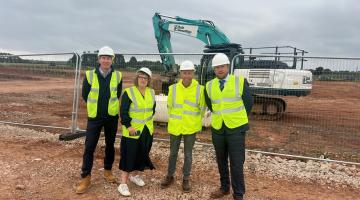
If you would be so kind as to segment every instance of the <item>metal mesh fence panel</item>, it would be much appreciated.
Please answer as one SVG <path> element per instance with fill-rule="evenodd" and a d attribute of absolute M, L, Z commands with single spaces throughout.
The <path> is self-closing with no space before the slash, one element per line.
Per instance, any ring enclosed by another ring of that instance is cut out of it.
<path fill-rule="evenodd" d="M 18 123 L 59 127 L 70 128 L 72 120 L 72 108 L 74 89 L 76 59 L 76 55 L 71 53 L 61 53 L 57 54 L 42 54 L 20 55 L 0 54 L 0 70 L 1 68 L 0 79 L 1 84 L 0 91 L 1 95 L 0 102 L 0 119 L 1 121 Z"/>
<path fill-rule="evenodd" d="M 250 116 L 250 123 L 251 129 L 248 133 L 247 146 L 250 149 L 289 154 L 326 158 L 356 162 L 360 162 L 360 108 L 357 103 L 360 96 L 359 68 L 360 64 L 360 59 L 342 58 L 306 57 L 256 55 L 244 55 L 232 61 L 236 72 L 242 70 L 241 74 L 247 78 L 253 93 L 258 96 L 255 99 L 256 103 Z M 159 54 L 123 54 L 116 57 L 114 67 L 123 72 L 123 83 L 124 88 L 132 86 L 137 70 L 141 67 L 149 67 L 154 73 L 152 81 L 157 94 L 164 92 L 168 85 L 163 85 L 168 79 Z M 205 77 L 209 80 L 214 77 L 211 66 L 200 70 L 203 55 L 185 54 L 173 55 L 176 63 L 174 67 L 178 69 L 182 61 L 189 60 L 194 62 L 197 69 L 195 78 L 200 81 L 199 77 Z M 155 118 L 157 122 L 156 136 L 162 138 L 168 138 L 166 123 L 167 119 L 166 96 L 157 96 L 157 112 Z M 202 132 L 197 135 L 197 140 L 201 142 L 211 142 L 210 128 L 204 128 Z M 82 101 L 79 112 L 81 128 L 85 128 L 86 116 L 85 106 Z M 279 98 L 283 105 L 280 115 L 275 103 L 271 103 L 265 106 L 260 103 L 272 101 Z M 87 69 L 97 66 L 96 61 L 91 65 L 82 64 Z"/>
<path fill-rule="evenodd" d="M 360 96 L 360 59 L 352 58 L 302 57 L 280 56 L 248 55 L 243 57 L 244 62 L 234 68 L 247 77 L 253 92 L 261 100 L 253 108 L 250 118 L 251 129 L 247 139 L 248 148 L 283 153 L 350 161 L 360 162 L 360 107 L 358 103 Z M 272 102 L 274 98 L 283 100 L 286 108 L 283 113 L 277 116 L 268 117 L 267 114 L 278 111 Z M 294 60 L 303 62 L 302 66 L 294 64 Z M 307 75 L 311 72 L 312 82 Z M 270 102 L 268 107 L 263 105 Z M 313 87 L 309 89 L 310 82 Z"/>
<path fill-rule="evenodd" d="M 151 70 L 153 74 L 152 81 L 152 86 L 155 90 L 158 95 L 167 91 L 162 90 L 167 90 L 168 84 L 163 86 L 163 82 L 166 82 L 169 78 L 169 76 L 166 76 L 165 69 L 163 65 L 159 54 L 116 54 L 113 65 L 114 69 L 121 71 L 123 75 L 123 90 L 134 85 L 134 80 L 136 76 L 136 71 L 142 67 L 147 67 Z M 97 61 L 97 55 L 90 53 L 88 54 L 82 54 L 82 69 L 80 79 L 81 84 L 84 81 L 85 71 L 93 69 L 99 65 Z M 201 54 L 194 54 L 190 55 L 184 54 L 180 54 L 178 55 L 174 55 L 175 63 L 174 67 L 177 71 L 181 63 L 185 60 L 191 60 L 198 67 L 200 64 Z M 81 129 L 86 129 L 86 121 L 87 119 L 85 103 L 81 98 L 79 102 L 78 113 L 78 122 L 77 126 Z M 161 121 L 164 121 L 167 116 L 166 105 L 166 96 L 157 96 L 158 103 L 157 110 L 160 110 L 156 114 L 156 119 L 161 118 Z M 159 128 L 160 136 L 162 133 L 165 138 L 166 136 L 166 123 L 162 122 L 159 122 Z M 195 77 L 197 80 L 198 75 L 196 72 Z"/>
<path fill-rule="evenodd" d="M 250 124 L 251 128 L 247 136 L 247 149 L 315 157 L 319 157 L 356 162 L 360 162 L 360 108 L 358 102 L 360 98 L 360 58 L 352 58 L 306 57 L 258 55 L 243 55 L 233 60 L 234 74 L 243 74 L 247 79 L 251 88 L 257 99 L 250 116 Z M 81 86 L 84 79 L 85 71 L 98 66 L 96 54 L 82 54 L 81 59 L 81 71 L 77 77 L 76 72 L 76 56 L 72 54 L 50 54 L 46 55 L 0 55 L 0 72 L 1 89 L 0 108 L 0 121 L 62 127 L 70 128 L 72 123 L 79 129 L 86 129 L 87 116 L 85 103 L 81 97 Z M 142 67 L 148 67 L 153 71 L 152 85 L 157 92 L 156 133 L 155 137 L 168 138 L 166 123 L 167 119 L 166 97 L 160 94 L 166 92 L 170 73 L 166 73 L 159 54 L 116 54 L 113 67 L 123 73 L 123 89 L 132 86 L 137 70 Z M 192 60 L 196 66 L 195 79 L 204 84 L 206 79 L 200 80 L 204 75 L 208 79 L 215 77 L 211 67 L 201 68 L 203 54 L 174 54 L 175 63 L 174 67 L 176 72 L 183 60 Z M 197 141 L 211 143 L 210 129 L 205 127 L 197 136 Z M 280 111 L 275 102 L 284 102 Z M 74 99 L 80 100 L 78 106 Z M 269 103 L 265 106 L 260 104 L 265 102 Z"/>

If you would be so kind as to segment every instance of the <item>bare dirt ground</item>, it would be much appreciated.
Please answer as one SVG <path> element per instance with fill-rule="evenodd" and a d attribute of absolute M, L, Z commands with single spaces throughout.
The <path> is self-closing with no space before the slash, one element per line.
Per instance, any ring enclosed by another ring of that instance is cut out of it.
<path fill-rule="evenodd" d="M 310 96 L 304 97 L 286 97 L 288 109 L 283 119 L 276 121 L 266 121 L 250 120 L 251 130 L 248 134 L 247 141 L 247 148 L 312 156 L 318 156 L 323 155 L 332 159 L 360 162 L 360 105 L 358 101 L 360 97 L 360 84 L 348 82 L 322 82 L 314 82 L 314 88 Z M 78 179 L 79 175 L 83 146 L 81 141 L 67 143 L 57 141 L 57 137 L 42 136 L 69 132 L 61 130 L 51 130 L 51 134 L 43 132 L 43 128 L 37 128 L 36 131 L 26 130 L 24 135 L 18 129 L 13 129 L 7 134 L 0 132 L 1 159 L 0 186 L 0 199 L 116 199 L 120 198 L 115 185 L 106 184 L 101 176 L 102 148 L 98 149 L 94 166 L 93 187 L 88 193 L 80 196 L 74 194 L 72 187 Z M 63 77 L 46 76 L 32 72 L 3 67 L 0 76 L 0 120 L 23 123 L 49 125 L 64 127 L 70 127 L 72 106 L 74 79 L 71 73 Z M 316 182 L 309 183 L 294 179 L 276 179 L 247 171 L 246 175 L 247 193 L 246 199 L 360 199 L 358 190 L 346 187 L 340 188 L 330 184 L 320 185 Z M 156 156 L 161 154 L 162 145 L 158 145 L 159 149 L 154 147 L 154 161 L 158 170 L 145 173 L 146 180 L 150 183 L 143 190 L 130 185 L 136 199 L 207 199 L 209 191 L 215 189 L 218 183 L 218 177 L 216 166 L 212 164 L 210 169 L 205 167 L 203 163 L 193 168 L 194 191 L 199 192 L 190 195 L 182 194 L 179 190 L 180 182 L 169 191 L 163 191 L 157 188 L 165 170 L 166 158 Z M 86 120 L 85 105 L 80 99 L 78 127 L 85 130 Z M 205 130 L 198 135 L 198 140 L 204 142 L 210 142 L 209 131 Z M 158 126 L 155 137 L 167 138 L 166 127 Z M 124 71 L 124 81 L 125 87 L 131 85 L 133 73 Z M 119 155 L 114 165 L 116 175 L 120 175 L 116 166 Z"/>
<path fill-rule="evenodd" d="M 312 93 L 305 97 L 285 97 L 287 104 L 287 110 L 283 118 L 276 121 L 250 120 L 251 129 L 247 138 L 247 148 L 267 151 L 319 157 L 323 155 L 332 159 L 360 162 L 360 106 L 358 102 L 360 98 L 360 82 L 336 82 L 316 81 L 313 85 Z M 0 92 L 1 96 L 0 103 L 0 120 L 34 124 L 50 125 L 64 127 L 71 127 L 71 120 L 74 80 L 74 75 L 70 71 L 60 77 L 38 74 L 34 71 L 2 67 L 0 78 L 1 87 Z M 78 126 L 81 130 L 86 128 L 86 116 L 85 105 L 80 96 L 79 107 Z M 124 87 L 131 86 L 134 72 L 124 71 Z M 199 141 L 210 142 L 209 130 L 204 130 L 198 137 Z M 160 125 L 156 130 L 158 137 L 167 137 L 166 127 Z"/>
<path fill-rule="evenodd" d="M 95 154 L 94 165 L 92 176 L 92 185 L 87 193 L 80 195 L 74 193 L 73 187 L 79 179 L 83 149 L 83 139 L 76 140 L 71 142 L 61 142 L 57 140 L 57 136 L 52 133 L 4 125 L 0 125 L 0 164 L 1 168 L 0 177 L 0 199 L 123 199 L 117 191 L 117 184 L 107 184 L 102 176 L 103 170 L 102 166 L 104 149 L 103 142 L 100 143 Z M 177 179 L 176 184 L 165 190 L 160 189 L 159 185 L 166 169 L 168 143 L 155 142 L 151 155 L 157 170 L 145 171 L 142 175 L 147 184 L 143 189 L 131 184 L 129 185 L 132 195 L 131 199 L 209 199 L 209 193 L 218 187 L 219 179 L 215 162 L 206 147 L 195 148 L 191 181 L 192 185 L 192 192 L 188 194 L 181 193 L 181 173 L 182 157 L 178 161 Z M 275 178 L 251 172 L 246 167 L 246 184 L 247 190 L 245 199 L 268 200 L 298 200 L 302 199 L 317 200 L 329 200 L 346 199 L 353 200 L 360 199 L 360 191 L 345 186 L 340 188 L 330 184 L 321 185 L 316 182 L 304 182 L 295 179 Z M 119 160 L 119 150 L 117 147 L 113 173 L 118 177 L 120 172 L 117 167 Z M 229 195 L 226 199 L 232 199 Z"/>

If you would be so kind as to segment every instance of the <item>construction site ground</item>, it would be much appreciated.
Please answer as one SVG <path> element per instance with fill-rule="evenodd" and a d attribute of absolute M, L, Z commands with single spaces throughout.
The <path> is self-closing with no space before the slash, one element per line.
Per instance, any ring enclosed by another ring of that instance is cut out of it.
<path fill-rule="evenodd" d="M 250 116 L 250 124 L 251 128 L 248 134 L 246 146 L 251 149 L 316 157 L 324 156 L 333 159 L 360 162 L 360 106 L 359 102 L 360 96 L 360 82 L 314 81 L 311 95 L 304 97 L 284 97 L 287 103 L 287 109 L 284 115 L 280 120 L 272 121 L 256 119 L 254 116 Z M 71 127 L 72 106 L 74 90 L 74 72 L 70 70 L 61 70 L 58 74 L 52 69 L 39 73 L 38 69 L 34 71 L 26 69 L 10 67 L 1 67 L 0 80 L 1 85 L 0 114 L 0 120 L 24 123 L 66 127 Z M 77 125 L 80 129 L 86 129 L 87 118 L 85 104 L 80 95 Z M 155 131 L 155 137 L 167 138 L 166 124 L 160 122 Z M 134 72 L 124 71 L 124 87 L 132 86 Z M 205 142 L 210 142 L 210 129 L 204 129 L 197 137 L 198 141 Z M 52 130 L 58 133 L 67 133 L 67 130 Z M 157 73 L 155 79 L 161 77 Z M 80 88 L 83 79 L 81 78 Z"/>
<path fill-rule="evenodd" d="M 83 149 L 83 139 L 70 142 L 62 142 L 57 140 L 57 135 L 44 131 L 36 131 L 24 128 L 0 125 L 0 158 L 1 171 L 0 176 L 0 199 L 102 199 L 123 199 L 117 191 L 117 185 L 107 183 L 102 176 L 103 170 L 102 165 L 103 161 L 104 149 L 100 143 L 95 154 L 94 165 L 92 176 L 92 185 L 88 192 L 81 195 L 75 194 L 73 188 L 79 180 Z M 160 189 L 160 182 L 166 172 L 168 152 L 164 151 L 168 148 L 168 144 L 163 142 L 155 142 L 151 157 L 157 170 L 145 171 L 142 175 L 147 184 L 144 188 L 139 188 L 133 184 L 129 184 L 133 199 L 209 199 L 209 193 L 219 187 L 219 177 L 214 159 L 207 160 L 208 164 L 203 163 L 201 159 L 207 151 L 203 149 L 195 149 L 191 179 L 192 193 L 182 193 L 181 188 L 181 173 L 182 159 L 179 158 L 175 184 L 167 189 Z M 360 199 L 360 193 L 358 189 L 347 187 L 337 187 L 331 184 L 320 184 L 316 182 L 302 182 L 301 180 L 269 177 L 246 170 L 245 176 L 246 180 L 246 199 L 263 200 L 298 200 L 302 199 L 327 200 L 347 199 L 351 200 Z M 116 151 L 116 158 L 113 171 L 117 178 L 121 176 L 118 168 L 119 156 L 119 147 Z M 232 199 L 229 195 L 226 199 Z"/>
<path fill-rule="evenodd" d="M 360 163 L 360 120 L 360 83 L 352 82 L 335 82 L 315 81 L 313 90 L 310 96 L 304 97 L 286 97 L 288 108 L 284 117 L 278 121 L 249 120 L 252 128 L 247 137 L 247 147 L 251 149 L 258 149 L 277 152 L 311 156 L 326 156 L 332 159 L 346 160 Z M 101 174 L 103 154 L 102 149 L 98 148 L 94 165 L 93 186 L 87 194 L 77 196 L 73 191 L 73 186 L 79 178 L 83 148 L 82 139 L 74 142 L 60 142 L 56 140 L 58 134 L 70 132 L 66 130 L 37 128 L 33 131 L 26 129 L 9 128 L 14 131 L 4 134 L 2 126 L 0 137 L 1 156 L 0 191 L 0 199 L 117 199 L 121 196 L 116 192 L 116 185 L 109 185 L 102 179 Z M 2 67 L 0 75 L 0 120 L 23 123 L 47 125 L 61 127 L 71 127 L 71 121 L 74 81 L 71 70 L 62 77 L 36 73 L 20 69 Z M 330 185 L 320 185 L 316 183 L 307 183 L 291 179 L 277 179 L 248 172 L 246 173 L 247 199 L 360 199 L 358 190 L 346 187 L 341 188 Z M 194 168 L 192 177 L 194 194 L 182 194 L 180 190 L 180 182 L 170 189 L 165 191 L 159 189 L 159 183 L 165 172 L 167 160 L 166 156 L 153 158 L 157 169 L 153 171 L 146 171 L 145 176 L 149 183 L 144 189 L 139 189 L 132 185 L 130 186 L 136 198 L 141 199 L 155 198 L 162 199 L 197 199 L 205 198 L 207 194 L 218 186 L 219 180 L 216 167 L 205 171 L 199 166 Z M 78 125 L 80 129 L 85 129 L 86 123 L 85 103 L 80 99 Z M 167 138 L 166 127 L 161 124 L 156 129 L 155 137 Z M 205 130 L 197 136 L 199 142 L 211 142 L 209 131 Z M 133 72 L 124 72 L 124 87 L 132 85 Z M 118 150 L 114 167 L 116 175 L 120 176 L 117 167 L 119 157 Z"/>

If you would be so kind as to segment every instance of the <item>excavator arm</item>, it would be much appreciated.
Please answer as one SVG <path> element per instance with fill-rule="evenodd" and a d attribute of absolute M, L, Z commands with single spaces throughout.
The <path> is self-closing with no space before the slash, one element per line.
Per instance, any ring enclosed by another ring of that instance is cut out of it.
<path fill-rule="evenodd" d="M 204 20 L 193 20 L 180 17 L 171 17 L 155 13 L 152 19 L 155 36 L 157 43 L 158 49 L 160 53 L 165 53 L 161 55 L 161 59 L 165 69 L 165 73 L 176 73 L 175 61 L 173 55 L 167 53 L 173 53 L 171 44 L 170 40 L 171 36 L 170 32 L 172 32 L 189 36 L 196 38 L 202 41 L 207 45 L 214 45 L 229 44 L 230 42 L 226 35 L 216 28 L 212 21 Z"/>
<path fill-rule="evenodd" d="M 214 75 L 212 68 L 210 66 L 214 53 L 224 53 L 228 56 L 230 60 L 233 60 L 234 56 L 244 52 L 240 44 L 231 43 L 224 33 L 217 29 L 213 22 L 206 20 L 193 20 L 180 17 L 172 17 L 161 15 L 157 12 L 153 17 L 153 24 L 155 35 L 157 42 L 158 49 L 161 54 L 161 59 L 165 69 L 165 75 L 170 79 L 161 82 L 161 89 L 162 93 L 167 94 L 168 86 L 174 83 L 177 72 L 174 58 L 170 40 L 171 32 L 180 34 L 196 38 L 200 40 L 206 44 L 203 56 L 200 61 L 200 67 L 198 75 L 200 84 L 204 85 L 207 81 L 212 79 Z M 253 61 L 255 60 L 245 62 L 243 56 L 237 56 L 232 63 L 232 73 L 246 77 L 249 82 L 255 98 L 255 105 L 252 110 L 253 113 L 261 118 L 274 120 L 280 118 L 285 111 L 286 107 L 286 102 L 278 95 L 305 96 L 310 93 L 312 87 L 311 82 L 301 84 L 305 78 L 308 80 L 312 80 L 311 72 L 300 70 L 279 69 L 271 65 L 267 66 L 263 66 L 259 69 L 250 67 L 261 63 L 261 60 Z M 276 80 L 272 77 L 278 77 Z M 276 47 L 276 55 L 277 51 L 278 47 Z M 296 54 L 296 47 L 294 54 Z M 247 65 L 251 64 L 249 68 Z"/>

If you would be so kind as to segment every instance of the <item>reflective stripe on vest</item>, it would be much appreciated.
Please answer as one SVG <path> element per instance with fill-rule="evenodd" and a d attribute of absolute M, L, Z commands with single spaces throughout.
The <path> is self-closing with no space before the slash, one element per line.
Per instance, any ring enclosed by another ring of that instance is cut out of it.
<path fill-rule="evenodd" d="M 130 112 L 138 113 L 151 112 L 151 113 L 153 112 L 153 108 L 138 108 L 138 105 L 136 97 L 134 93 L 134 87 L 131 87 L 130 90 L 131 95 L 133 100 L 134 106 L 134 108 L 130 108 L 129 111 Z M 141 123 L 145 123 L 153 119 L 153 118 L 152 114 L 151 116 L 145 119 L 138 119 L 132 118 L 132 122 Z M 153 102 L 155 102 L 155 97 L 153 93 L 153 90 L 149 90 L 151 91 L 152 101 Z"/>
<path fill-rule="evenodd" d="M 200 85 L 198 84 L 196 88 L 196 102 L 194 103 L 188 100 L 184 100 L 184 104 L 186 104 L 192 107 L 197 108 L 200 110 L 199 105 L 200 91 Z M 183 108 L 183 105 L 181 104 L 176 104 L 176 84 L 173 84 L 172 89 L 172 108 Z M 195 115 L 200 114 L 200 111 L 198 112 L 187 111 L 183 111 L 183 114 L 188 115 Z M 183 117 L 176 116 L 175 119 L 180 119 Z M 172 118 L 171 114 L 169 117 Z"/>
<path fill-rule="evenodd" d="M 91 87 L 87 100 L 87 107 L 88 117 L 91 118 L 95 118 L 97 115 L 98 102 L 99 94 L 99 83 L 97 75 L 94 68 L 94 70 L 90 70 L 86 71 L 86 78 Z M 120 82 L 121 82 L 122 76 L 121 72 L 117 71 L 113 71 L 111 74 L 110 83 L 110 96 L 108 104 L 108 114 L 111 116 L 115 116 L 119 114 L 119 102 L 117 96 L 117 87 Z"/>
<path fill-rule="evenodd" d="M 227 127 L 231 128 L 235 128 L 248 123 L 247 113 L 242 100 L 241 96 L 243 91 L 244 81 L 244 77 L 238 77 L 230 75 L 222 92 L 219 88 L 218 78 L 216 78 L 208 82 L 207 87 L 207 92 L 212 104 L 212 110 L 213 108 L 212 117 L 212 127 L 218 130 L 221 128 L 223 121 Z M 233 87 L 235 91 L 231 90 Z"/>
<path fill-rule="evenodd" d="M 236 76 L 235 77 L 235 97 L 226 98 L 226 97 L 221 99 L 221 100 L 215 100 L 211 99 L 211 102 L 214 104 L 219 104 L 221 101 L 228 102 L 242 101 L 242 98 L 240 94 L 239 93 L 239 86 L 240 78 Z M 211 97 L 212 95 L 212 89 L 213 81 L 217 80 L 218 79 L 214 79 L 209 82 L 207 90 L 208 92 L 208 96 Z"/>
<path fill-rule="evenodd" d="M 192 82 L 190 86 L 186 88 L 183 86 L 181 82 L 174 84 L 169 88 L 171 92 L 170 96 L 168 96 L 169 106 L 168 132 L 173 135 L 178 135 L 182 134 L 185 135 L 189 134 L 193 134 L 201 130 L 202 126 L 201 121 L 201 113 L 202 109 L 201 105 L 204 106 L 203 102 L 200 106 L 200 96 L 204 91 L 204 87 L 199 84 L 196 80 L 192 80 Z M 202 95 L 202 102 L 204 100 Z"/>
<path fill-rule="evenodd" d="M 141 132 L 142 133 L 145 126 L 145 125 L 148 127 L 150 134 L 153 134 L 153 108 L 155 101 L 155 94 L 153 89 L 147 88 L 145 89 L 145 93 L 144 97 L 143 97 L 138 89 L 134 86 L 129 88 L 128 88 L 123 92 L 127 92 L 128 95 L 132 103 L 130 105 L 129 111 L 129 115 L 131 118 L 131 127 L 132 127 L 136 130 Z M 132 136 L 130 134 L 126 127 L 127 126 L 122 126 L 122 128 L 123 136 L 130 138 L 137 139 L 141 136 L 140 135 Z"/>

